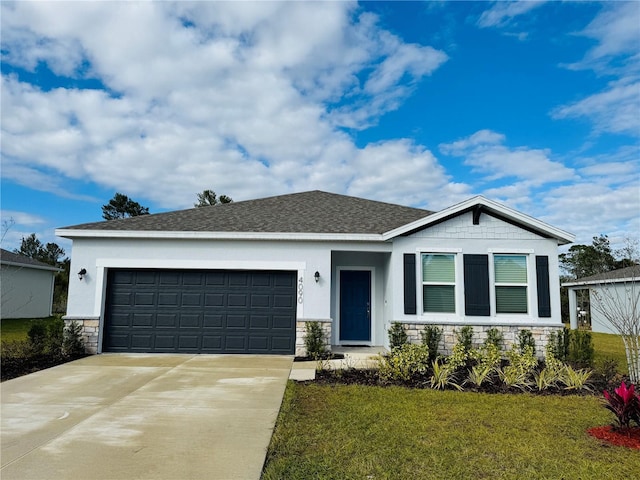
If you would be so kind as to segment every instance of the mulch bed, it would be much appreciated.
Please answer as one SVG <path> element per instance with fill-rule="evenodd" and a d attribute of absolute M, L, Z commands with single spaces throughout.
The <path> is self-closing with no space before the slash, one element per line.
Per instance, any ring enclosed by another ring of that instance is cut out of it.
<path fill-rule="evenodd" d="M 587 430 L 588 434 L 611 445 L 622 446 L 633 449 L 640 450 L 640 427 L 634 427 L 627 430 L 616 429 L 610 425 L 606 426 L 593 427 Z"/>
<path fill-rule="evenodd" d="M 62 356 L 53 357 L 45 355 L 36 356 L 23 358 L 4 358 L 2 362 L 2 368 L 0 372 L 1 381 L 5 381 L 65 363 L 87 356 L 88 355 Z"/>

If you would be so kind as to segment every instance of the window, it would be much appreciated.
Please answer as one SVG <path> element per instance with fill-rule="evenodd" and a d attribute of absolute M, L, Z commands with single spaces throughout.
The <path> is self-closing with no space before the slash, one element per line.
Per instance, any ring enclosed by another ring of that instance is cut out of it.
<path fill-rule="evenodd" d="M 422 277 L 423 299 L 423 312 L 428 313 L 455 313 L 455 254 L 422 254 Z"/>
<path fill-rule="evenodd" d="M 528 313 L 527 281 L 527 255 L 494 255 L 495 292 L 496 304 L 496 313 Z"/>

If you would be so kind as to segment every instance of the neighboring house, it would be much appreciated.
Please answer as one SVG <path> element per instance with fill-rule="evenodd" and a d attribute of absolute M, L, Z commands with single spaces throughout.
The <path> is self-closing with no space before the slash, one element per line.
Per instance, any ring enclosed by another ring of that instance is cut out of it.
<path fill-rule="evenodd" d="M 572 329 L 578 328 L 578 313 L 579 309 L 577 299 L 578 293 L 585 290 L 589 291 L 589 311 L 585 312 L 591 320 L 591 331 L 605 333 L 618 333 L 602 313 L 603 306 L 608 312 L 612 308 L 628 311 L 640 309 L 640 265 L 636 265 L 571 281 L 562 284 L 563 288 L 567 286 L 569 299 L 570 325 Z M 610 302 L 617 303 L 614 307 Z"/>
<path fill-rule="evenodd" d="M 0 312 L 1 318 L 41 318 L 51 316 L 52 310 L 55 275 L 60 269 L 19 254 L 14 253 L 0 248 L 0 281 L 1 301 Z"/>
<path fill-rule="evenodd" d="M 429 324 L 444 325 L 446 349 L 453 343 L 453 329 L 465 325 L 477 326 L 478 339 L 490 327 L 498 327 L 511 342 L 520 328 L 532 330 L 540 346 L 551 331 L 561 327 L 557 246 L 574 241 L 573 235 L 480 196 L 436 212 L 317 191 L 219 205 L 67 227 L 56 231 L 57 235 L 73 240 L 72 273 L 87 270 L 83 279 L 71 274 L 66 320 L 83 323 L 90 352 L 167 352 L 304 354 L 305 321 L 321 321 L 329 345 L 359 345 L 388 346 L 388 330 L 393 322 L 401 322 L 413 340 L 419 341 L 419 331 Z"/>

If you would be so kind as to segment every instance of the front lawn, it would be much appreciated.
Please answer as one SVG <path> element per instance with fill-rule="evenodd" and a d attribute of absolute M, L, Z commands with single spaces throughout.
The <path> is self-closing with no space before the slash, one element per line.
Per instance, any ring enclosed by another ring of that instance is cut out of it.
<path fill-rule="evenodd" d="M 54 316 L 50 317 L 37 319 L 2 319 L 0 322 L 0 341 L 6 341 L 27 340 L 29 329 L 35 324 L 40 323 L 47 327 L 54 322 L 60 316 Z"/>
<path fill-rule="evenodd" d="M 442 479 L 469 478 L 550 479 L 633 478 L 640 469 L 640 452 L 622 447 L 607 446 L 585 433 L 586 428 L 612 423 L 613 415 L 602 407 L 600 398 L 592 396 L 548 396 L 497 394 L 349 385 L 300 384 L 289 382 L 267 458 L 262 479 Z"/>
<path fill-rule="evenodd" d="M 624 346 L 620 335 L 600 333 L 592 332 L 592 337 L 595 355 L 594 358 L 596 366 L 602 363 L 603 360 L 612 359 L 616 361 L 620 373 L 628 374 L 628 368 Z"/>

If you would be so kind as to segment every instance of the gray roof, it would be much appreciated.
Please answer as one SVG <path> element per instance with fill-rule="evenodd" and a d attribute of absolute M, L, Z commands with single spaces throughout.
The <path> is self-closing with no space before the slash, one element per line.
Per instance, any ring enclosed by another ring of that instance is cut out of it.
<path fill-rule="evenodd" d="M 616 283 L 616 280 L 629 279 L 634 279 L 640 281 L 640 265 L 633 266 L 602 273 L 578 279 L 563 283 L 562 286 L 574 286 L 603 283 Z"/>
<path fill-rule="evenodd" d="M 20 254 L 14 253 L 0 248 L 0 260 L 2 264 L 25 267 L 30 268 L 42 269 L 54 271 L 61 271 L 61 269 Z"/>
<path fill-rule="evenodd" d="M 149 215 L 64 227 L 70 230 L 127 231 L 239 232 L 284 233 L 372 234 L 382 234 L 432 214 L 433 212 L 426 210 L 319 191 L 312 191 L 272 197 Z"/>

